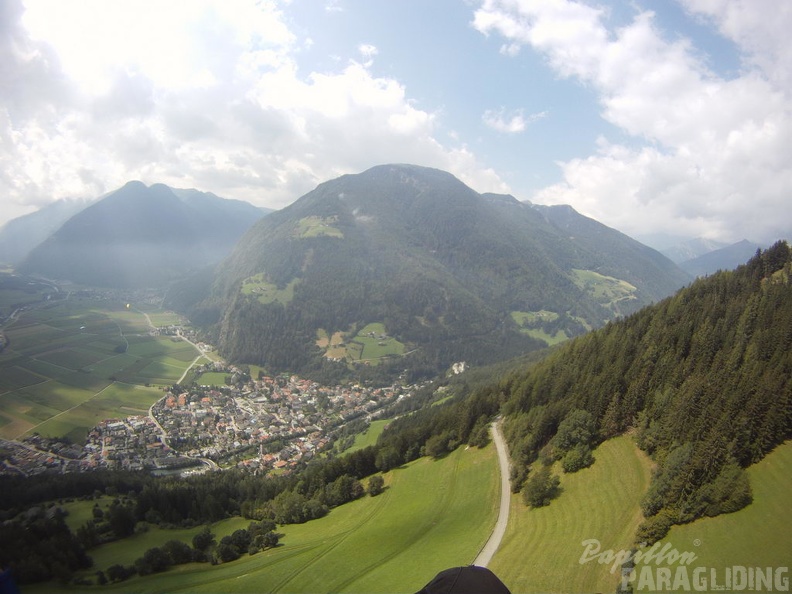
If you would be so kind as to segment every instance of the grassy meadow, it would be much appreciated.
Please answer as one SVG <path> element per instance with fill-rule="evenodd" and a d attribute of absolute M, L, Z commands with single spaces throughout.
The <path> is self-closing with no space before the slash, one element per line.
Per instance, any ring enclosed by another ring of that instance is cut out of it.
<path fill-rule="evenodd" d="M 614 308 L 618 302 L 635 299 L 636 287 L 626 281 L 603 275 L 590 270 L 582 270 L 576 269 L 572 271 L 573 273 L 573 281 L 580 288 L 584 290 L 597 300 L 601 304 L 610 308 Z"/>
<path fill-rule="evenodd" d="M 14 439 L 34 431 L 47 436 L 67 436 L 77 442 L 83 441 L 87 430 L 103 419 L 146 413 L 150 405 L 163 395 L 160 387 L 176 383 L 198 354 L 192 345 L 175 337 L 150 335 L 148 321 L 143 313 L 122 303 L 99 302 L 72 297 L 66 300 L 54 301 L 25 312 L 3 329 L 10 343 L 0 355 L 0 437 Z M 152 323 L 170 324 L 179 321 L 175 314 L 151 311 Z"/>
<path fill-rule="evenodd" d="M 792 490 L 792 441 L 788 441 L 777 448 L 758 463 L 749 468 L 748 472 L 753 494 L 753 503 L 745 508 L 734 513 L 700 519 L 686 525 L 673 527 L 663 542 L 669 543 L 680 552 L 694 552 L 697 558 L 691 567 L 725 568 L 734 566 L 755 567 L 789 567 L 792 562 L 792 539 L 790 535 L 789 507 Z"/>
<path fill-rule="evenodd" d="M 330 337 L 324 329 L 318 329 L 316 345 L 325 350 L 325 356 L 329 358 L 345 359 L 350 362 L 365 362 L 372 365 L 377 365 L 384 357 L 402 356 L 405 352 L 405 345 L 394 338 L 387 335 L 385 325 L 381 323 L 369 323 L 353 336 L 337 332 Z"/>
<path fill-rule="evenodd" d="M 572 474 L 560 474 L 562 493 L 546 507 L 535 509 L 526 507 L 520 494 L 513 494 L 508 528 L 500 549 L 489 566 L 514 593 L 543 592 L 614 592 L 620 575 L 611 573 L 608 566 L 594 562 L 582 565 L 578 562 L 584 550 L 581 543 L 587 539 L 599 539 L 603 549 L 628 549 L 632 543 L 635 531 L 642 518 L 639 503 L 649 484 L 651 473 L 651 462 L 627 435 L 602 443 L 594 453 L 596 460 L 592 466 Z"/>
<path fill-rule="evenodd" d="M 295 237 L 302 238 L 320 237 L 323 236 L 340 238 L 344 237 L 343 232 L 334 226 L 338 219 L 337 216 L 326 217 L 310 216 L 300 220 L 294 233 Z"/>
<path fill-rule="evenodd" d="M 200 376 L 196 381 L 201 385 L 210 386 L 219 386 L 221 387 L 226 386 L 226 378 L 230 377 L 231 373 L 221 372 L 204 372 Z"/>
<path fill-rule="evenodd" d="M 391 421 L 390 419 L 384 419 L 372 421 L 367 429 L 355 436 L 355 440 L 352 446 L 343 453 L 350 453 L 362 449 L 371 445 L 375 445 L 379 437 L 385 428 Z"/>
<path fill-rule="evenodd" d="M 263 304 L 278 302 L 284 305 L 288 304 L 293 299 L 295 286 L 300 283 L 300 279 L 294 279 L 287 284 L 283 289 L 279 289 L 276 284 L 268 282 L 264 273 L 259 274 L 249 277 L 243 281 L 241 289 L 242 294 L 249 295 L 256 295 L 259 302 Z"/>
<path fill-rule="evenodd" d="M 424 457 L 385 475 L 386 490 L 377 497 L 365 497 L 334 509 L 326 517 L 303 524 L 278 527 L 283 536 L 278 548 L 222 565 L 192 564 L 177 567 L 160 574 L 133 578 L 126 582 L 102 587 L 103 592 L 345 592 L 415 592 L 444 568 L 471 563 L 489 536 L 497 515 L 499 480 L 495 448 L 491 445 L 481 450 L 460 448 L 440 461 Z M 175 538 L 189 543 L 199 528 L 184 530 L 162 530 L 154 528 L 131 538 L 101 546 L 89 551 L 95 562 L 95 568 L 85 574 L 89 577 L 115 563 L 130 564 L 147 549 Z M 246 525 L 249 521 L 232 517 L 212 527 L 218 538 Z M 85 518 L 92 504 L 78 503 L 70 513 Z M 59 591 L 52 583 L 39 589 L 31 588 L 32 592 Z"/>

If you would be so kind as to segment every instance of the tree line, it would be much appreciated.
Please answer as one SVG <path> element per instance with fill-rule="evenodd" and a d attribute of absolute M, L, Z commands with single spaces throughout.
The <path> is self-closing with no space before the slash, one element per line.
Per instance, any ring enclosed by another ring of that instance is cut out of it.
<path fill-rule="evenodd" d="M 642 505 L 645 518 L 635 542 L 653 542 L 663 537 L 671 525 L 740 509 L 753 500 L 745 469 L 792 435 L 792 289 L 789 282 L 792 263 L 788 243 L 779 242 L 734 271 L 723 272 L 698 280 L 672 297 L 565 345 L 527 372 L 516 371 L 500 385 L 507 398 L 503 408 L 505 431 L 515 463 L 513 488 L 521 490 L 535 465 L 561 458 L 574 466 L 587 459 L 586 448 L 631 429 L 636 431 L 638 445 L 657 461 L 657 469 Z M 573 418 L 594 437 L 561 443 L 557 434 Z"/>

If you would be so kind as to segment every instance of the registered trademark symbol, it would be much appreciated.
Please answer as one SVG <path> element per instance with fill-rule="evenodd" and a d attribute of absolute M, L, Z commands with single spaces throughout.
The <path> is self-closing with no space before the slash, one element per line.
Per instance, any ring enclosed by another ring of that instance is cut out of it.
<path fill-rule="evenodd" d="M 700 546 L 702 542 L 699 538 L 693 540 L 693 545 L 697 547 L 699 547 Z"/>

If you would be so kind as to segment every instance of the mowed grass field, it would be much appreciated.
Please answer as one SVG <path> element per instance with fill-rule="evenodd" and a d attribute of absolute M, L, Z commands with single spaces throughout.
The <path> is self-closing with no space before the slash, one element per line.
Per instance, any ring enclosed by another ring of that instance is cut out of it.
<path fill-rule="evenodd" d="M 354 443 L 345 453 L 351 453 L 369 446 L 375 444 L 387 425 L 392 421 L 388 419 L 378 420 L 372 421 L 366 430 L 356 435 Z"/>
<path fill-rule="evenodd" d="M 174 337 L 148 335 L 150 328 L 143 313 L 121 304 L 83 300 L 73 297 L 25 312 L 4 329 L 10 344 L 0 355 L 0 437 L 17 438 L 34 431 L 47 436 L 67 436 L 77 442 L 83 441 L 87 430 L 103 419 L 146 413 L 150 405 L 163 395 L 159 387 L 175 383 L 199 354 L 190 344 Z M 174 321 L 174 314 L 161 313 L 159 321 Z"/>
<path fill-rule="evenodd" d="M 663 542 L 669 543 L 680 552 L 692 552 L 698 557 L 691 567 L 721 568 L 717 575 L 724 576 L 723 568 L 736 566 L 768 568 L 789 567 L 792 563 L 792 545 L 790 507 L 792 500 L 792 440 L 777 448 L 762 460 L 748 469 L 754 503 L 735 513 L 700 519 L 687 525 L 673 527 Z"/>
<path fill-rule="evenodd" d="M 278 527 L 283 536 L 278 548 L 222 565 L 192 564 L 177 567 L 163 573 L 103 587 L 102 592 L 204 592 L 208 593 L 323 592 L 360 592 L 373 593 L 416 592 L 442 569 L 471 563 L 487 540 L 496 520 L 499 491 L 498 465 L 494 445 L 481 449 L 460 448 L 442 460 L 423 458 L 385 474 L 386 490 L 376 498 L 367 496 L 332 510 L 328 516 L 305 524 Z M 196 530 L 152 530 L 128 539 L 89 550 L 96 563 L 89 576 L 115 563 L 130 564 L 147 549 L 175 538 L 190 542 Z M 212 528 L 218 537 L 248 525 L 249 521 L 234 517 Z M 88 512 L 82 501 L 73 513 L 84 518 Z M 49 584 L 38 591 L 58 591 L 57 585 Z"/>
<path fill-rule="evenodd" d="M 630 549 L 636 528 L 642 519 L 639 503 L 649 484 L 651 476 L 651 462 L 627 435 L 602 443 L 594 453 L 596 460 L 592 466 L 573 474 L 560 474 L 563 493 L 546 507 L 535 509 L 526 507 L 520 494 L 513 495 L 508 528 L 500 549 L 495 555 L 489 567 L 494 571 L 513 593 L 544 592 L 580 593 L 585 592 L 614 592 L 618 583 L 619 574 L 611 574 L 608 566 L 593 562 L 581 565 L 579 561 L 584 549 L 581 543 L 587 539 L 599 539 L 603 549 Z"/>

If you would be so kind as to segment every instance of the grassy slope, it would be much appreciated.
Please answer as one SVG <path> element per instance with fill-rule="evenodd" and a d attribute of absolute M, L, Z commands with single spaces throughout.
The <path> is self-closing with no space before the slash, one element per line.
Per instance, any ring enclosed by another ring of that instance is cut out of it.
<path fill-rule="evenodd" d="M 355 440 L 352 446 L 343 453 L 347 454 L 375 444 L 385 428 L 391 421 L 387 419 L 372 421 L 370 426 L 363 432 L 356 435 Z"/>
<path fill-rule="evenodd" d="M 748 469 L 754 500 L 751 505 L 737 512 L 712 518 L 704 518 L 687 525 L 674 527 L 662 542 L 669 543 L 680 552 L 694 552 L 698 558 L 691 566 L 696 567 L 724 568 L 733 566 L 758 567 L 788 567 L 792 561 L 792 539 L 790 535 L 789 507 L 792 490 L 792 440 L 780 446 L 758 463 Z"/>
<path fill-rule="evenodd" d="M 636 528 L 642 518 L 638 503 L 648 486 L 650 478 L 650 462 L 629 437 L 623 436 L 603 443 L 595 452 L 596 464 L 575 474 L 563 474 L 561 478 L 562 494 L 548 506 L 540 509 L 529 509 L 522 502 L 520 495 L 513 495 L 509 526 L 503 542 L 490 567 L 514 593 L 531 592 L 610 592 L 615 590 L 618 577 L 610 574 L 606 566 L 593 563 L 582 565 L 578 562 L 583 552 L 582 540 L 599 539 L 604 550 L 629 548 Z"/>
<path fill-rule="evenodd" d="M 327 517 L 301 525 L 281 527 L 283 547 L 219 566 L 191 564 L 158 575 L 134 579 L 120 585 L 107 587 L 102 591 L 172 592 L 415 592 L 444 568 L 471 563 L 489 535 L 497 516 L 498 478 L 496 454 L 493 445 L 482 450 L 461 448 L 440 461 L 423 458 L 386 475 L 387 491 L 375 498 L 366 497 L 333 510 Z M 156 545 L 151 532 L 127 542 L 116 543 L 110 551 L 103 547 L 91 552 L 100 568 L 111 562 L 129 563 L 147 547 Z M 161 543 L 172 537 L 189 539 L 191 531 L 177 534 L 156 534 Z M 248 525 L 239 519 L 240 526 L 223 526 L 225 530 Z"/>

